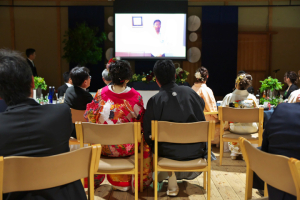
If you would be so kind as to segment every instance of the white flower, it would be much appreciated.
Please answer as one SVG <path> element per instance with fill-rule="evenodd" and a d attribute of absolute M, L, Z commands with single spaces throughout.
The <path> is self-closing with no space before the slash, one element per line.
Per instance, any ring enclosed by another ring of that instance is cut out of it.
<path fill-rule="evenodd" d="M 178 73 L 184 70 L 183 69 L 179 67 L 177 68 L 176 69 L 176 74 L 180 74 Z"/>
<path fill-rule="evenodd" d="M 200 72 L 196 72 L 195 75 L 195 76 L 197 79 L 201 79 L 202 77 L 201 78 L 201 73 Z"/>

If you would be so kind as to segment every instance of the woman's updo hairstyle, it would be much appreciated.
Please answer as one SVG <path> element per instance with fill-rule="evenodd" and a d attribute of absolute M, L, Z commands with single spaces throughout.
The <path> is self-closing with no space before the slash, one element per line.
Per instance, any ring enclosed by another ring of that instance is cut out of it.
<path fill-rule="evenodd" d="M 289 78 L 292 84 L 296 84 L 298 81 L 298 74 L 297 76 L 296 72 L 292 71 L 289 71 L 285 73 L 284 77 Z"/>
<path fill-rule="evenodd" d="M 131 66 L 130 65 L 128 61 L 122 60 L 118 60 L 115 62 L 110 64 L 109 69 L 109 73 L 112 79 L 112 83 L 118 85 L 123 85 L 125 81 L 126 80 L 130 80 L 132 76 Z"/>
<path fill-rule="evenodd" d="M 197 82 L 203 83 L 204 82 L 208 79 L 208 75 L 209 75 L 208 71 L 205 67 L 201 66 L 203 67 L 198 68 L 196 71 L 195 75 Z"/>
<path fill-rule="evenodd" d="M 237 79 L 236 80 L 236 85 L 237 85 L 239 90 L 245 90 L 252 85 L 252 76 L 249 74 L 244 74 L 246 73 L 238 75 Z"/>

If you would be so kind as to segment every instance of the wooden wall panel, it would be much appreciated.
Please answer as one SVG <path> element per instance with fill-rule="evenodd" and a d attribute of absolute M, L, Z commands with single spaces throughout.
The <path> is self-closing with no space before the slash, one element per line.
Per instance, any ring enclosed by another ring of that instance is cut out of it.
<path fill-rule="evenodd" d="M 195 76 L 194 75 L 196 71 L 200 66 L 201 68 L 201 57 L 199 61 L 195 63 L 191 63 L 188 61 L 183 61 L 182 66 L 182 68 L 190 73 L 188 77 L 187 82 L 192 86 L 196 80 Z M 198 38 L 195 42 L 192 42 L 188 40 L 187 46 L 187 50 L 192 47 L 196 47 L 200 49 L 201 52 L 202 42 L 202 37 L 200 33 L 196 31 Z M 191 32 L 189 32 L 187 36 L 188 37 Z"/>
<path fill-rule="evenodd" d="M 237 71 L 243 70 L 252 75 L 253 80 L 252 84 L 255 90 L 258 90 L 261 85 L 259 81 L 264 79 L 268 76 L 270 67 L 269 62 L 269 55 L 270 37 L 270 33 L 267 32 L 263 33 L 239 33 L 238 38 L 238 52 Z"/>

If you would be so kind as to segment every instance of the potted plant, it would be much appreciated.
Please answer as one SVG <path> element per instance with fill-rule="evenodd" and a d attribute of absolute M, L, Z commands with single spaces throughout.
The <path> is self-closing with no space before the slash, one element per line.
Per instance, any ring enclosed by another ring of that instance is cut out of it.
<path fill-rule="evenodd" d="M 36 98 L 41 98 L 42 90 L 46 90 L 47 88 L 47 84 L 45 82 L 44 78 L 40 77 L 34 77 L 34 81 L 36 93 Z"/>
<path fill-rule="evenodd" d="M 267 94 L 270 94 L 264 98 L 261 98 L 259 102 L 263 104 L 266 101 L 270 102 L 271 106 L 272 105 L 278 106 L 277 105 L 279 102 L 279 98 L 277 97 L 275 97 L 274 92 L 282 89 L 283 84 L 282 83 L 277 80 L 279 79 L 274 79 L 270 77 L 268 77 L 268 78 L 262 81 L 260 81 L 262 84 L 260 88 L 260 92 L 263 93 L 265 90 Z"/>
<path fill-rule="evenodd" d="M 89 27 L 86 23 L 77 24 L 77 27 L 69 30 L 65 32 L 63 43 L 65 45 L 63 58 L 64 58 L 69 62 L 75 63 L 83 66 L 87 64 L 96 64 L 103 59 L 102 58 L 103 51 L 101 47 L 99 47 L 101 43 L 103 43 L 107 38 L 105 33 L 103 32 L 99 34 L 98 28 L 93 27 Z"/>
<path fill-rule="evenodd" d="M 177 84 L 178 84 L 186 82 L 187 78 L 187 77 L 189 74 L 189 72 L 185 70 L 181 69 L 183 68 L 178 67 L 177 69 L 176 67 L 176 80 L 175 80 Z"/>

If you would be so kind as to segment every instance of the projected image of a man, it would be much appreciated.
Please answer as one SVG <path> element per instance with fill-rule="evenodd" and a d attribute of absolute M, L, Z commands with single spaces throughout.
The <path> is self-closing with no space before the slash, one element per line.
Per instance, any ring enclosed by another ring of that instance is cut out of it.
<path fill-rule="evenodd" d="M 165 57 L 165 54 L 163 49 L 164 39 L 161 33 L 161 21 L 158 19 L 156 19 L 153 24 L 154 31 L 152 45 L 155 47 L 152 49 L 151 56 L 154 57 Z"/>

